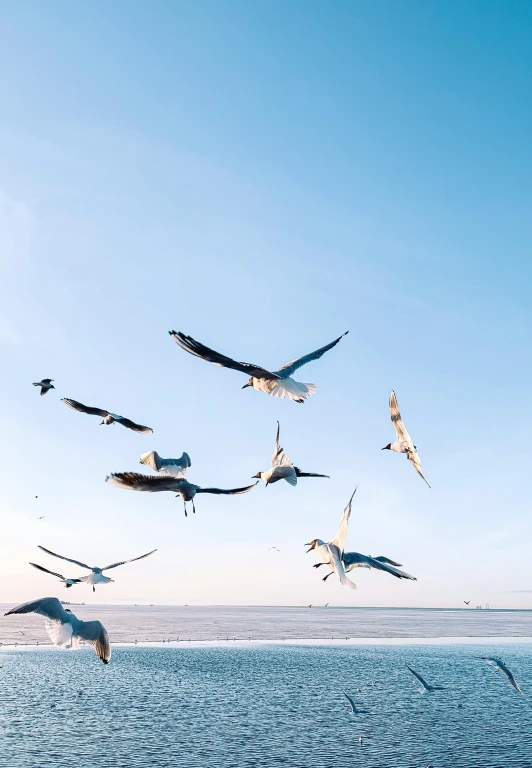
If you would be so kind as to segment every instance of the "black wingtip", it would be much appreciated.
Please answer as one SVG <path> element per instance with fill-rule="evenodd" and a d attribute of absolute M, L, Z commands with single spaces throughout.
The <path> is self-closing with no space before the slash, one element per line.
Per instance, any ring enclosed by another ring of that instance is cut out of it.
<path fill-rule="evenodd" d="M 177 335 L 177 332 L 174 330 L 168 332 L 170 336 L 171 335 Z"/>

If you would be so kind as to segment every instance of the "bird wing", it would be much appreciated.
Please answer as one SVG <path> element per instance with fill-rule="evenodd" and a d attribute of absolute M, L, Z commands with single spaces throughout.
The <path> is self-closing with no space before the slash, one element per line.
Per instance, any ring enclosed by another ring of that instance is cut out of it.
<path fill-rule="evenodd" d="M 326 546 L 329 552 L 331 559 L 331 563 L 337 575 L 342 586 L 354 590 L 358 587 L 347 578 L 343 565 L 340 550 L 335 544 L 327 544 Z"/>
<path fill-rule="evenodd" d="M 4 615 L 17 614 L 23 614 L 33 612 L 44 616 L 48 619 L 52 621 L 64 623 L 69 621 L 69 614 L 66 612 L 58 599 L 54 597 L 46 597 L 21 604 L 10 610 Z"/>
<path fill-rule="evenodd" d="M 140 457 L 140 463 L 141 463 L 150 467 L 157 472 L 161 469 L 161 458 L 156 451 L 144 452 Z"/>
<path fill-rule="evenodd" d="M 407 457 L 418 473 L 428 486 L 431 487 L 429 483 L 426 480 L 422 472 L 420 459 L 417 451 L 415 448 L 412 450 L 408 450 Z"/>
<path fill-rule="evenodd" d="M 410 668 L 408 664 L 405 664 L 405 665 L 416 679 L 420 682 L 423 687 L 427 690 L 431 687 L 421 676 L 421 675 L 416 672 L 411 668 Z"/>
<path fill-rule="evenodd" d="M 66 398 L 62 398 L 62 402 L 70 408 L 91 415 L 97 415 L 105 418 L 109 413 L 108 411 L 93 407 L 86 406 L 75 400 Z"/>
<path fill-rule="evenodd" d="M 42 383 L 45 384 L 49 384 L 54 380 L 47 378 L 43 379 L 42 378 Z"/>
<path fill-rule="evenodd" d="M 132 562 L 147 557 L 157 551 L 157 548 L 141 556 L 123 561 L 118 562 L 104 567 L 101 569 L 102 571 L 114 568 L 124 564 Z"/>
<path fill-rule="evenodd" d="M 336 345 L 348 332 L 346 332 L 332 342 L 315 351 L 286 363 L 278 370 L 273 372 L 281 378 L 286 378 L 292 375 L 297 369 L 314 360 L 321 358 L 325 353 Z"/>
<path fill-rule="evenodd" d="M 158 475 L 144 475 L 139 473 L 129 472 L 122 473 L 112 473 L 106 477 L 106 482 L 119 487 L 132 490 L 149 492 L 168 491 L 178 491 L 182 481 L 171 476 L 162 474 Z"/>
<path fill-rule="evenodd" d="M 121 424 L 125 427 L 137 432 L 144 433 L 153 433 L 153 429 L 146 426 L 140 425 L 134 422 L 127 418 L 123 417 L 118 417 L 120 418 L 115 419 L 116 422 Z"/>
<path fill-rule="evenodd" d="M 402 567 L 402 564 L 396 562 L 384 556 L 378 556 L 372 559 L 397 567 Z"/>
<path fill-rule="evenodd" d="M 346 692 L 343 692 L 345 697 L 346 697 L 351 707 L 353 713 L 355 713 L 357 712 L 356 707 L 353 700 L 352 699 Z"/>
<path fill-rule="evenodd" d="M 233 489 L 206 488 L 197 488 L 196 491 L 198 493 L 208 493 L 220 495 L 235 495 L 245 493 L 251 490 L 256 486 L 259 481 L 249 486 Z"/>
<path fill-rule="evenodd" d="M 522 692 L 517 683 L 512 673 L 503 662 L 498 658 L 495 663 L 501 670 L 505 675 L 511 684 L 518 692 Z"/>
<path fill-rule="evenodd" d="M 106 664 L 110 661 L 112 652 L 111 645 L 107 631 L 100 621 L 94 620 L 95 621 L 81 622 L 76 634 L 80 639 L 89 644 L 94 648 L 99 658 Z"/>
<path fill-rule="evenodd" d="M 175 331 L 169 331 L 169 333 L 177 344 L 186 351 L 202 359 L 221 367 L 225 367 L 240 371 L 254 377 L 259 378 L 275 379 L 279 378 L 277 375 L 257 365 L 243 362 L 238 362 L 205 346 L 191 337 Z"/>
<path fill-rule="evenodd" d="M 376 558 L 368 557 L 367 561 L 370 567 L 379 570 L 383 571 L 402 579 L 417 580 L 417 578 L 395 567 L 390 565 L 385 561 L 379 560 Z M 345 563 L 345 557 L 344 560 Z"/>
<path fill-rule="evenodd" d="M 348 567 L 353 566 L 360 565 L 367 565 L 370 558 L 360 553 L 354 552 L 344 552 L 342 556 L 343 564 Z"/>
<path fill-rule="evenodd" d="M 351 509 L 352 501 L 358 487 L 357 485 L 343 513 L 337 533 L 330 543 L 335 545 L 339 548 L 340 552 L 343 552 L 346 538 L 348 533 L 348 525 Z"/>
<path fill-rule="evenodd" d="M 301 471 L 298 467 L 294 467 L 296 474 L 297 477 L 310 477 L 329 478 L 330 480 L 330 476 L 324 474 L 314 473 L 305 472 Z"/>
<path fill-rule="evenodd" d="M 392 390 L 390 394 L 389 405 L 391 418 L 398 440 L 407 442 L 410 449 L 414 450 L 414 446 L 402 419 L 399 409 L 398 402 L 394 391 Z"/>
<path fill-rule="evenodd" d="M 92 567 L 79 561 L 72 559 L 56 554 L 40 545 L 37 545 L 40 549 L 50 555 L 64 560 L 80 566 L 89 570 L 92 570 Z"/>
<path fill-rule="evenodd" d="M 57 577 L 63 580 L 65 579 L 65 577 L 59 573 L 53 572 L 38 564 L 37 564 L 30 562 L 29 564 L 39 570 L 49 574 Z"/>
<path fill-rule="evenodd" d="M 279 422 L 277 422 L 277 426 L 276 441 L 274 452 L 272 456 L 271 463 L 271 467 L 277 467 L 282 466 L 291 467 L 293 466 L 291 461 L 284 451 L 279 442 L 280 428 Z"/>

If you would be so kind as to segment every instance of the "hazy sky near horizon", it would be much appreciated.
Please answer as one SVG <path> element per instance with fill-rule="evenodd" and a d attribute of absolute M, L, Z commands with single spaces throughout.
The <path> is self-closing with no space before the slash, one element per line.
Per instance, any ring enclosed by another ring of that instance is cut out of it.
<path fill-rule="evenodd" d="M 531 375 L 532 5 L 509 1 L 241 2 L 40 2 L 4 3 L 0 12 L 0 339 L 2 360 L 0 576 L 3 602 L 54 595 L 82 602 L 406 605 L 437 606 L 490 603 L 492 607 L 532 607 L 529 396 Z M 278 418 L 287 455 L 304 470 L 330 473 L 331 480 L 303 480 L 295 490 L 283 482 L 239 497 L 198 496 L 196 515 L 184 519 L 182 503 L 171 494 L 128 493 L 103 483 L 109 471 L 139 470 L 139 454 L 155 448 L 162 456 L 192 455 L 189 479 L 201 485 L 232 487 L 248 484 L 252 475 L 269 466 Z M 174 327 L 235 358 L 275 367 L 351 331 L 336 348 L 295 377 L 318 384 L 318 393 L 302 406 L 246 389 L 244 375 L 215 367 L 182 352 L 167 335 Z M 358 482 L 347 548 L 399 560 L 419 581 L 406 583 L 366 569 L 354 573 L 358 591 L 347 592 L 332 578 L 323 584 L 303 543 L 334 535 L 344 506 Z M 69 590 L 28 566 L 30 560 L 70 576 L 79 570 L 39 552 L 37 544 L 99 566 L 158 547 L 156 555 L 113 571 L 115 582 L 92 593 L 87 586 Z M 392 387 L 420 454 L 430 491 L 404 457 L 379 450 L 394 437 L 387 402 Z M 66 409 L 59 397 L 71 397 L 153 426 L 154 435 L 144 436 Z M 54 377 L 56 389 L 42 399 L 31 382 Z"/>

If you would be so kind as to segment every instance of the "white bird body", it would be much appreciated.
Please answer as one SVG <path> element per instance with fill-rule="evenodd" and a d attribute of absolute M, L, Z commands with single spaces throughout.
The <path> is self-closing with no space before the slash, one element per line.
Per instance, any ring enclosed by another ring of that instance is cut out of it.
<path fill-rule="evenodd" d="M 389 400 L 389 405 L 391 418 L 396 434 L 396 441 L 385 446 L 382 450 L 388 449 L 394 452 L 406 454 L 408 459 L 421 477 L 430 488 L 429 484 L 426 480 L 422 472 L 420 459 L 416 447 L 413 443 L 400 414 L 397 398 L 394 391 L 392 389 Z"/>
<path fill-rule="evenodd" d="M 314 394 L 317 390 L 316 384 L 299 382 L 290 377 L 273 379 L 269 378 L 264 378 L 250 377 L 250 381 L 249 385 L 254 389 L 265 393 L 276 398 L 284 398 L 300 402 Z"/>
<path fill-rule="evenodd" d="M 318 567 L 323 564 L 328 566 L 330 573 L 323 577 L 324 582 L 332 573 L 336 573 L 341 584 L 345 587 L 352 590 L 356 589 L 356 585 L 347 578 L 342 560 L 345 542 L 348 531 L 348 523 L 351 512 L 352 501 L 356 491 L 356 487 L 343 513 L 338 530 L 335 537 L 331 541 L 327 543 L 319 539 L 315 539 L 307 545 L 311 547 L 307 552 L 314 550 L 317 554 L 320 562 L 313 567 Z"/>
<path fill-rule="evenodd" d="M 328 476 L 315 473 L 310 473 L 302 472 L 299 468 L 294 466 L 282 447 L 279 442 L 280 432 L 280 425 L 277 421 L 277 428 L 275 448 L 271 460 L 271 466 L 266 472 L 259 472 L 252 477 L 263 479 L 266 485 L 272 484 L 283 479 L 293 486 L 297 486 L 297 481 L 299 477 L 328 477 Z"/>
<path fill-rule="evenodd" d="M 140 463 L 148 466 L 158 473 L 171 476 L 180 479 L 184 478 L 187 470 L 191 465 L 190 456 L 184 451 L 179 459 L 170 458 L 166 459 L 162 457 L 155 451 L 151 451 L 142 454 L 140 458 Z"/>

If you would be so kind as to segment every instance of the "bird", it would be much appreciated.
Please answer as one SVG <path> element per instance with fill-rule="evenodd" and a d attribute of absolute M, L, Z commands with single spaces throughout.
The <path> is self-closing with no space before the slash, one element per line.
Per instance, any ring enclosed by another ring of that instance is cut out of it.
<path fill-rule="evenodd" d="M 444 690 L 444 687 L 440 686 L 434 686 L 430 685 L 416 672 L 407 664 L 405 665 L 409 670 L 416 680 L 417 679 L 422 686 L 420 693 L 432 692 L 436 690 Z"/>
<path fill-rule="evenodd" d="M 464 601 L 466 600 L 462 601 L 468 606 L 470 604 L 470 600 L 468 601 Z"/>
<path fill-rule="evenodd" d="M 416 446 L 413 443 L 401 417 L 397 399 L 394 391 L 392 390 L 390 396 L 389 403 L 391 418 L 397 437 L 396 442 L 387 444 L 382 450 L 390 450 L 399 453 L 405 453 L 408 459 L 412 464 L 418 473 L 428 486 L 431 487 L 423 475 L 420 461 Z"/>
<path fill-rule="evenodd" d="M 92 646 L 100 659 L 106 664 L 110 662 L 112 650 L 107 631 L 100 621 L 81 621 L 69 609 L 65 609 L 56 597 L 46 597 L 22 604 L 9 611 L 4 615 L 32 613 L 36 613 L 46 617 L 45 628 L 54 645 L 73 650 L 79 650 L 80 640 Z"/>
<path fill-rule="evenodd" d="M 273 546 L 271 547 L 269 547 L 266 551 L 276 550 L 277 552 L 281 552 L 280 551 L 277 547 Z"/>
<path fill-rule="evenodd" d="M 168 475 L 179 478 L 184 478 L 186 474 L 186 470 L 191 466 L 191 460 L 189 455 L 184 451 L 179 459 L 170 458 L 166 459 L 162 458 L 155 450 L 141 454 L 140 459 L 140 463 L 148 466 L 158 473 Z"/>
<path fill-rule="evenodd" d="M 356 487 L 343 513 L 338 530 L 335 536 L 328 544 L 320 539 L 314 539 L 309 543 L 305 545 L 310 547 L 307 552 L 314 550 L 321 561 L 313 567 L 318 567 L 322 564 L 327 565 L 332 573 L 336 573 L 342 585 L 347 588 L 352 590 L 356 589 L 356 585 L 347 578 L 342 561 L 344 546 L 348 531 L 348 523 L 351 512 L 352 501 L 357 489 Z M 327 575 L 323 580 L 327 580 Z"/>
<path fill-rule="evenodd" d="M 137 424 L 129 419 L 102 409 L 86 406 L 75 400 L 67 398 L 62 398 L 62 402 L 67 406 L 77 411 L 91 415 L 96 415 L 103 418 L 99 425 L 108 425 L 116 422 L 121 424 L 125 427 L 137 432 L 144 433 L 153 433 L 153 429 L 149 427 Z"/>
<path fill-rule="evenodd" d="M 53 572 L 38 564 L 32 562 L 28 563 L 35 568 L 41 571 L 57 577 L 63 583 L 66 588 L 69 588 L 76 584 L 81 583 L 81 579 L 73 578 L 67 578 L 60 574 L 55 572 Z"/>
<path fill-rule="evenodd" d="M 365 710 L 358 709 L 355 704 L 352 698 L 344 691 L 344 695 L 347 699 L 351 707 L 352 714 L 361 714 L 365 712 Z"/>
<path fill-rule="evenodd" d="M 42 380 L 39 382 L 33 382 L 33 386 L 41 387 L 40 395 L 42 396 L 46 394 L 50 389 L 55 389 L 54 385 L 51 383 L 55 380 L 47 378 Z"/>
<path fill-rule="evenodd" d="M 515 679 L 511 672 L 500 658 L 496 657 L 476 657 L 474 658 L 485 660 L 489 666 L 493 666 L 498 669 L 502 671 L 509 681 L 512 686 L 520 693 L 522 692 Z"/>
<path fill-rule="evenodd" d="M 277 423 L 277 428 L 275 448 L 271 460 L 271 467 L 265 472 L 260 471 L 252 477 L 264 480 L 267 486 L 282 479 L 286 480 L 291 486 L 296 486 L 298 477 L 318 477 L 327 478 L 330 476 L 314 473 L 310 473 L 302 472 L 299 468 L 294 466 L 279 443 L 280 427 L 279 421 Z"/>
<path fill-rule="evenodd" d="M 319 359 L 325 353 L 336 345 L 348 332 L 346 332 L 332 342 L 313 352 L 284 364 L 281 368 L 273 372 L 254 364 L 238 362 L 205 346 L 191 337 L 175 331 L 169 331 L 170 335 L 179 346 L 189 353 L 218 366 L 237 370 L 250 376 L 249 380 L 242 388 L 250 387 L 277 398 L 287 398 L 296 402 L 301 403 L 316 392 L 317 387 L 313 384 L 297 382 L 291 376 L 298 369 L 311 361 Z"/>
<path fill-rule="evenodd" d="M 383 571 L 401 579 L 417 580 L 417 578 L 399 569 L 400 564 L 397 563 L 384 556 L 373 557 L 355 552 L 344 552 L 342 560 L 346 573 L 358 567 L 364 567 Z M 329 573 L 326 578 L 331 575 Z"/>
<path fill-rule="evenodd" d="M 253 489 L 258 482 L 249 486 L 231 489 L 210 488 L 203 488 L 197 485 L 190 483 L 186 480 L 163 475 L 146 475 L 130 472 L 112 473 L 106 477 L 106 482 L 125 489 L 148 492 L 154 492 L 169 491 L 174 492 L 183 500 L 185 515 L 187 517 L 186 501 L 192 501 L 193 513 L 195 513 L 194 497 L 198 493 L 207 493 L 219 495 L 235 495 L 245 493 Z"/>
<path fill-rule="evenodd" d="M 91 574 L 80 578 L 79 581 L 92 585 L 93 592 L 95 592 L 95 584 L 105 584 L 114 581 L 114 580 L 106 576 L 104 576 L 102 572 L 122 565 L 131 562 L 147 557 L 157 551 L 156 549 L 149 552 L 138 557 L 123 561 L 117 562 L 102 568 L 89 566 L 79 561 L 59 555 L 51 551 L 40 545 L 38 545 L 40 549 L 50 555 L 67 561 L 75 564 L 83 568 L 90 570 Z"/>
<path fill-rule="evenodd" d="M 44 519 L 45 516 L 43 515 L 44 516 L 39 516 L 35 519 L 39 520 Z"/>

